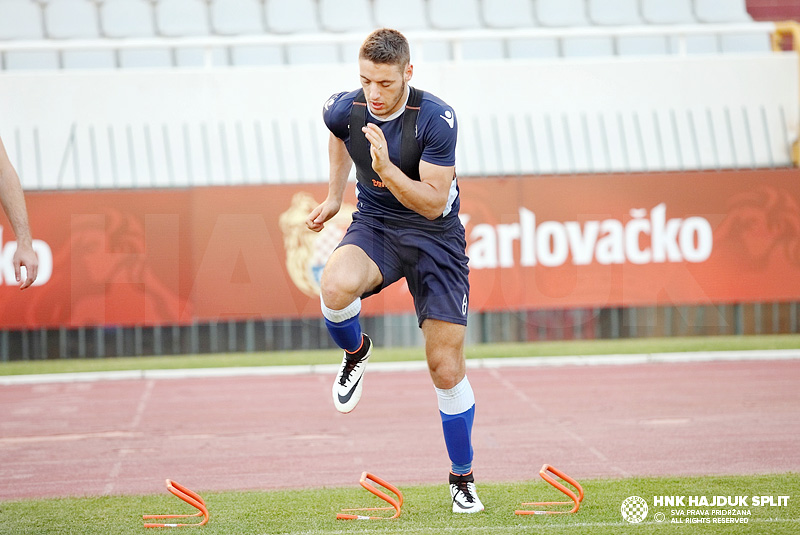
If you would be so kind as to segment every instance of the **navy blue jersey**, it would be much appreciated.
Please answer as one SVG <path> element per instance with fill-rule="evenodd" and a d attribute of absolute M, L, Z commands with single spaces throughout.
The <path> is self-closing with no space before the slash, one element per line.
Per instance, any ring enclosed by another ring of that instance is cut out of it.
<path fill-rule="evenodd" d="M 359 170 L 357 165 L 356 174 L 358 180 L 356 192 L 359 212 L 366 216 L 379 218 L 386 223 L 432 230 L 443 230 L 458 224 L 459 198 L 456 178 L 452 181 L 448 201 L 442 216 L 432 221 L 402 205 L 380 181 L 375 182 L 367 177 L 371 170 Z M 457 135 L 457 121 L 453 109 L 431 93 L 423 92 L 416 128 L 416 139 L 421 152 L 420 160 L 436 165 L 445 166 L 455 166 L 455 151 Z M 323 118 L 328 129 L 350 149 L 349 121 L 353 102 L 359 90 L 333 94 L 324 105 Z M 390 161 L 399 166 L 400 161 L 402 126 L 402 113 L 386 122 L 375 117 L 368 110 L 365 120 L 380 127 L 386 139 Z"/>

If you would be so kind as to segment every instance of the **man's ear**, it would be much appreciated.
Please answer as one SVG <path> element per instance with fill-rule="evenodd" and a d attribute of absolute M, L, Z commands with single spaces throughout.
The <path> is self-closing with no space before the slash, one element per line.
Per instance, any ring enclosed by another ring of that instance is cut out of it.
<path fill-rule="evenodd" d="M 408 82 L 410 81 L 413 75 L 413 65 L 409 63 L 406 68 L 404 74 L 405 81 Z"/>

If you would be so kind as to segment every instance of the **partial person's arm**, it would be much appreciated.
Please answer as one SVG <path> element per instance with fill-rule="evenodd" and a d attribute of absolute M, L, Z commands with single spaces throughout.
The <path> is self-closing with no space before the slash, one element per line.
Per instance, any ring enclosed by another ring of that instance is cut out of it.
<path fill-rule="evenodd" d="M 6 215 L 10 222 L 16 238 L 17 248 L 13 258 L 13 263 L 17 282 L 21 282 L 20 289 L 24 289 L 32 285 L 37 276 L 38 270 L 38 258 L 32 246 L 32 237 L 29 225 L 27 211 L 23 192 L 19 178 L 9 159 L 1 139 L 0 140 L 0 201 Z M 26 281 L 21 281 L 21 266 L 26 266 Z"/>
<path fill-rule="evenodd" d="M 419 167 L 420 181 L 412 180 L 389 160 L 387 144 L 382 129 L 371 123 L 362 129 L 371 144 L 372 167 L 392 194 L 407 208 L 416 212 L 428 219 L 432 220 L 442 215 L 447 204 L 452 181 L 455 175 L 455 166 L 441 166 L 422 161 Z"/>
<path fill-rule="evenodd" d="M 306 221 L 306 225 L 310 230 L 318 232 L 324 228 L 324 224 L 338 213 L 341 206 L 348 179 L 353 162 L 343 141 L 331 133 L 329 140 L 329 158 L 330 166 L 329 189 L 327 198 L 310 213 Z"/>

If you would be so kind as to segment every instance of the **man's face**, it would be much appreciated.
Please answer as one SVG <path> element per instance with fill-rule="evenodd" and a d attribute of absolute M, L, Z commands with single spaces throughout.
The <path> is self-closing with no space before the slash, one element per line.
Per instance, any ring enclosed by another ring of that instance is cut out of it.
<path fill-rule="evenodd" d="M 411 78 L 413 67 L 409 64 L 403 67 L 397 65 L 376 63 L 360 57 L 359 64 L 361 84 L 370 110 L 376 117 L 388 117 L 400 109 L 405 100 L 407 83 Z"/>

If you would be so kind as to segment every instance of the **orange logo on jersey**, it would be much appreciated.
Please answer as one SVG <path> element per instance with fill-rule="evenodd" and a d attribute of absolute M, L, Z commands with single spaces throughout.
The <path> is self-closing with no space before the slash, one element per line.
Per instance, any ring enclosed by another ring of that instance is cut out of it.
<path fill-rule="evenodd" d="M 386 186 L 382 181 L 374 179 L 372 179 L 372 183 L 374 187 L 383 188 L 387 187 Z"/>

